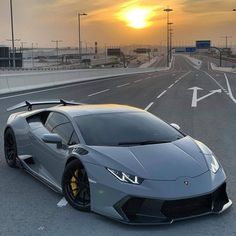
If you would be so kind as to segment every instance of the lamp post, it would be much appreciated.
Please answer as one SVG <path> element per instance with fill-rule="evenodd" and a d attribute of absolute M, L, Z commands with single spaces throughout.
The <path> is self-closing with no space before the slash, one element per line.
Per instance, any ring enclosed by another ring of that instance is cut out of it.
<path fill-rule="evenodd" d="M 173 30 L 171 26 L 174 24 L 171 22 L 169 22 L 169 62 L 171 62 L 172 58 L 172 42 Z"/>
<path fill-rule="evenodd" d="M 15 53 L 15 46 L 14 42 L 15 44 L 14 35 L 14 24 L 13 20 L 14 22 L 13 15 L 13 11 L 12 0 L 10 0 L 10 7 L 11 21 L 11 25 L 12 41 L 12 45 L 13 61 L 13 66 L 14 70 L 16 68 Z"/>
<path fill-rule="evenodd" d="M 169 37 L 169 13 L 173 11 L 173 9 L 172 9 L 168 7 L 169 8 L 164 9 L 164 10 L 167 14 L 167 67 L 169 67 L 169 46 L 170 42 Z"/>
<path fill-rule="evenodd" d="M 228 48 L 228 39 L 232 38 L 232 36 L 222 36 L 222 38 L 225 38 L 226 42 L 225 40 L 226 44 L 224 45 L 226 45 L 225 48 Z"/>
<path fill-rule="evenodd" d="M 60 40 L 52 40 L 52 42 L 56 43 L 56 47 L 57 59 L 57 68 L 58 70 L 59 58 L 59 43 L 64 41 Z"/>
<path fill-rule="evenodd" d="M 87 14 L 85 13 L 78 13 L 78 29 L 79 43 L 79 59 L 81 59 L 81 53 L 82 55 L 81 48 L 82 50 L 81 43 L 81 16 L 87 16 Z"/>
<path fill-rule="evenodd" d="M 20 39 L 15 39 L 13 35 L 13 39 L 6 39 L 6 41 L 8 41 L 12 42 L 12 55 L 13 59 L 12 57 L 13 61 L 13 67 L 15 70 L 16 66 L 16 53 L 15 46 L 15 42 L 18 42 L 22 40 Z M 10 57 L 9 63 L 9 67 L 11 67 L 11 59 Z"/>

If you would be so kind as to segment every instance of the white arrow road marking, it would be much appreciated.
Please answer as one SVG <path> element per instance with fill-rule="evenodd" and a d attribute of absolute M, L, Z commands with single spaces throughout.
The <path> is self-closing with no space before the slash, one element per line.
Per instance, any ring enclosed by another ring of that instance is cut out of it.
<path fill-rule="evenodd" d="M 231 99 L 235 104 L 236 102 L 236 100 L 232 93 L 232 92 L 229 82 L 227 75 L 224 73 L 224 74 L 226 81 L 228 90 L 228 94 Z"/>
<path fill-rule="evenodd" d="M 189 90 L 193 90 L 192 105 L 190 106 L 195 107 L 197 107 L 197 103 L 210 96 L 216 93 L 221 93 L 222 91 L 221 89 L 215 90 L 210 91 L 210 93 L 206 95 L 199 98 L 197 97 L 198 91 L 199 90 L 203 90 L 202 88 L 196 87 L 191 87 L 193 88 L 189 88 Z"/>
<path fill-rule="evenodd" d="M 194 107 L 197 107 L 197 96 L 198 90 L 203 90 L 203 89 L 198 87 L 194 87 L 192 88 L 187 89 L 189 90 L 193 90 L 192 105 L 190 106 Z"/>
<path fill-rule="evenodd" d="M 63 207 L 67 205 L 68 204 L 67 200 L 63 197 L 57 204 L 58 207 Z"/>

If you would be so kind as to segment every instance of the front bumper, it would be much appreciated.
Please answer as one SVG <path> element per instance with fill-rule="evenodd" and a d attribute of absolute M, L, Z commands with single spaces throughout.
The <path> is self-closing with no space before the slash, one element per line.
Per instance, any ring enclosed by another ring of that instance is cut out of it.
<path fill-rule="evenodd" d="M 103 167 L 87 163 L 86 168 L 89 177 L 91 197 L 91 210 L 96 213 L 128 224 L 168 224 L 178 220 L 210 214 L 218 214 L 224 211 L 233 204 L 228 198 L 226 191 L 226 177 L 222 168 L 215 174 L 209 171 L 199 176 L 193 178 L 187 177 L 180 177 L 173 181 L 168 181 L 144 180 L 141 185 L 135 185 L 123 183 L 119 181 L 113 176 Z"/>
<path fill-rule="evenodd" d="M 211 214 L 220 214 L 232 205 L 232 201 L 228 199 L 226 191 L 226 182 L 213 192 L 213 193 L 193 198 L 184 199 L 180 200 L 163 200 L 143 198 L 131 197 L 126 197 L 117 203 L 114 207 L 124 220 L 119 220 L 128 224 L 170 224 L 174 221 L 176 221 L 196 217 Z"/>

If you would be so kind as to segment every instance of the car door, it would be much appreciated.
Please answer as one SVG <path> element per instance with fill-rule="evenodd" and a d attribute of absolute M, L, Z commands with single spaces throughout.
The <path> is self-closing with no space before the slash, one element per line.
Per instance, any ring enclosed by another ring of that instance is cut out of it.
<path fill-rule="evenodd" d="M 68 146 L 78 144 L 79 140 L 73 127 L 70 121 L 65 115 L 58 112 L 51 112 L 48 117 L 44 125 L 44 131 L 41 130 L 39 137 L 40 139 L 37 143 L 37 152 L 36 154 L 38 159 L 42 165 L 42 170 L 46 176 L 53 180 L 57 185 L 61 186 L 61 180 L 64 169 L 67 156 L 69 151 Z M 63 148 L 58 148 L 56 144 L 46 143 L 42 141 L 42 135 L 52 133 L 57 134 L 62 138 Z"/>

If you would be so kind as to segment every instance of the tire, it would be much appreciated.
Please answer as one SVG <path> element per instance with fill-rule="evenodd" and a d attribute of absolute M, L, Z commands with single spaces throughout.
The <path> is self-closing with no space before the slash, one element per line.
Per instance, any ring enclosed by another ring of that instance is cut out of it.
<path fill-rule="evenodd" d="M 15 136 L 13 130 L 11 128 L 7 128 L 4 135 L 4 146 L 5 158 L 8 165 L 12 168 L 17 168 L 17 146 Z"/>
<path fill-rule="evenodd" d="M 62 183 L 62 187 L 63 193 L 66 199 L 71 206 L 78 210 L 88 212 L 90 211 L 90 190 L 89 183 L 86 171 L 79 160 L 73 160 L 67 165 L 63 174 Z"/>

